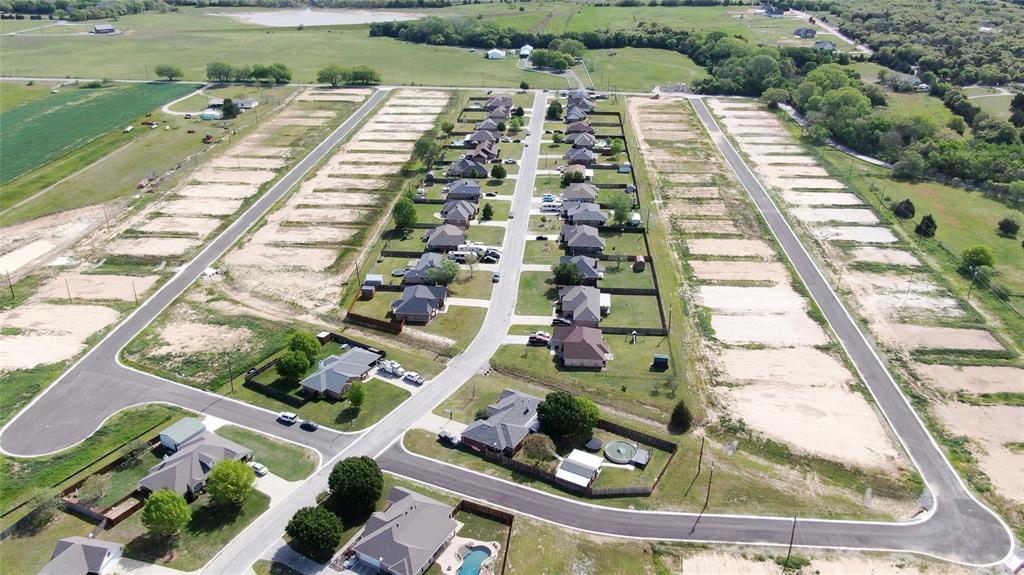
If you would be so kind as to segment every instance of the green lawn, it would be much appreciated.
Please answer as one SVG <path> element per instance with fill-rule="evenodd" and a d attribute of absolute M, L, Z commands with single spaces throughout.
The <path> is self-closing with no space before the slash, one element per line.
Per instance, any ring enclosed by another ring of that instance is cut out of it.
<path fill-rule="evenodd" d="M 1000 95 L 987 97 L 970 99 L 970 103 L 978 106 L 984 111 L 993 116 L 1007 121 L 1011 115 L 1009 107 L 1012 100 L 1013 96 L 1009 95 Z"/>
<path fill-rule="evenodd" d="M 599 282 L 599 287 L 616 288 L 631 288 L 654 289 L 654 279 L 651 270 L 651 265 L 646 265 L 643 271 L 639 272 L 634 271 L 632 266 L 629 262 L 608 261 L 601 262 L 605 269 L 604 276 Z"/>
<path fill-rule="evenodd" d="M 506 228 L 494 226 L 485 226 L 473 225 L 467 230 L 466 237 L 468 241 L 481 242 L 488 246 L 495 246 L 501 248 Z"/>
<path fill-rule="evenodd" d="M 161 456 L 157 454 L 157 450 L 150 450 L 136 463 L 117 467 L 105 474 L 109 482 L 106 494 L 98 500 L 93 507 L 97 509 L 102 509 L 110 506 L 135 491 L 138 487 L 138 482 L 148 474 L 150 469 L 162 460 Z"/>
<path fill-rule="evenodd" d="M 932 119 L 938 128 L 944 128 L 954 114 L 945 106 L 941 100 L 926 93 L 900 93 L 886 92 L 887 108 L 887 114 L 892 117 L 905 117 L 917 115 L 922 115 Z"/>
<path fill-rule="evenodd" d="M 459 274 L 455 281 L 448 286 L 450 296 L 457 297 L 479 299 L 490 299 L 494 283 L 492 280 L 493 274 L 492 272 L 477 270 L 471 273 L 469 270 L 463 270 Z"/>
<path fill-rule="evenodd" d="M 606 244 L 604 253 L 608 255 L 625 255 L 629 256 L 642 255 L 647 256 L 647 251 L 644 240 L 644 234 L 640 233 L 627 233 L 605 230 L 600 230 L 600 237 L 604 239 Z"/>
<path fill-rule="evenodd" d="M 308 449 L 239 427 L 229 425 L 217 429 L 216 434 L 226 438 L 252 450 L 254 454 L 254 460 L 266 465 L 270 472 L 288 481 L 298 481 L 306 478 L 316 469 L 317 458 L 313 452 Z"/>
<path fill-rule="evenodd" d="M 97 469 L 119 457 L 118 450 L 127 443 L 150 430 L 144 437 L 148 438 L 180 417 L 182 412 L 178 409 L 159 405 L 128 409 L 116 415 L 106 422 L 101 428 L 82 443 L 73 448 L 54 455 L 29 459 L 0 456 L 0 474 L 4 479 L 0 484 L 0 510 L 6 513 L 23 501 L 37 487 L 66 486 L 86 476 L 81 472 L 87 469 Z"/>
<path fill-rule="evenodd" d="M 463 306 L 448 306 L 447 311 L 434 317 L 426 326 L 413 326 L 407 325 L 406 329 L 415 329 L 453 340 L 453 344 L 446 352 L 454 355 L 463 351 L 477 334 L 486 314 L 487 310 L 483 308 Z"/>
<path fill-rule="evenodd" d="M 524 263 L 533 264 L 544 264 L 553 265 L 559 263 L 560 257 L 564 254 L 562 250 L 555 239 L 550 239 L 545 241 L 531 240 L 526 243 L 524 255 Z M 547 237 L 556 238 L 558 233 L 556 233 Z"/>
<path fill-rule="evenodd" d="M 657 328 L 662 326 L 658 309 L 657 297 L 640 295 L 611 295 L 611 310 L 608 316 L 603 320 L 602 325 L 609 326 L 635 328 L 639 327 L 650 328 Z"/>
<path fill-rule="evenodd" d="M 602 90 L 609 89 L 619 89 L 623 86 L 630 86 L 632 91 L 648 91 L 656 85 L 684 83 L 690 85 L 707 75 L 706 70 L 684 55 L 674 51 L 650 48 L 631 48 L 627 47 L 613 50 L 589 50 L 584 55 L 585 64 L 590 73 L 588 77 L 582 66 L 576 66 L 577 73 L 587 84 L 592 78 L 594 88 Z"/>
<path fill-rule="evenodd" d="M 547 272 L 536 272 L 528 271 L 521 273 L 520 283 L 515 312 L 520 315 L 550 315 L 558 297 L 558 287 L 545 281 L 552 275 Z"/>
<path fill-rule="evenodd" d="M 93 529 L 94 525 L 68 513 L 58 513 L 55 521 L 35 533 L 25 533 L 13 536 L 0 543 L 0 572 L 11 575 L 30 575 L 36 573 L 48 563 L 58 540 L 72 536 L 86 536 Z"/>
<path fill-rule="evenodd" d="M 122 543 L 124 556 L 142 561 L 163 565 L 185 571 L 197 570 L 205 564 L 228 543 L 269 507 L 270 497 L 255 490 L 238 508 L 220 508 L 210 503 L 209 496 L 204 495 L 191 504 L 192 520 L 179 535 L 172 557 L 167 557 L 167 548 L 149 536 L 141 520 L 142 512 L 136 514 L 103 534 L 105 540 Z"/>
<path fill-rule="evenodd" d="M 263 559 L 259 559 L 252 567 L 256 575 L 302 575 L 302 572 L 295 570 L 283 563 Z"/>
<path fill-rule="evenodd" d="M 4 112 L 27 102 L 41 98 L 49 94 L 51 89 L 58 85 L 56 82 L 34 82 L 30 87 L 26 81 L 0 81 L 0 112 Z"/>

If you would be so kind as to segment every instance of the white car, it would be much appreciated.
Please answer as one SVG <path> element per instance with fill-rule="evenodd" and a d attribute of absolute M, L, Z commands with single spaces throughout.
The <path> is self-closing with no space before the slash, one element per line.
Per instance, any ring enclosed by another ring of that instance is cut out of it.
<path fill-rule="evenodd" d="M 402 377 L 406 372 L 396 361 L 390 360 L 384 360 L 380 362 L 380 369 L 385 373 L 398 377 Z"/>
<path fill-rule="evenodd" d="M 260 463 L 253 461 L 248 462 L 248 466 L 253 469 L 257 477 L 262 477 L 268 474 L 269 470 L 266 466 Z"/>
<path fill-rule="evenodd" d="M 290 425 L 296 423 L 298 420 L 297 414 L 290 412 L 280 412 L 277 419 L 281 422 Z"/>
<path fill-rule="evenodd" d="M 404 379 L 408 382 L 415 385 L 421 385 L 427 381 L 416 372 L 406 372 Z"/>

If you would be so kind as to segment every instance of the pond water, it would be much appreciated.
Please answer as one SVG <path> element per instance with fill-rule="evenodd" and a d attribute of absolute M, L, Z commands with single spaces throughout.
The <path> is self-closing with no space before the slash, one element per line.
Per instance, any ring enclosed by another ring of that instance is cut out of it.
<path fill-rule="evenodd" d="M 243 22 L 270 27 L 296 27 L 300 25 L 307 26 L 343 25 L 365 24 L 377 22 L 411 20 L 421 17 L 415 13 L 374 10 L 341 9 L 337 10 L 315 10 L 307 8 L 303 10 L 296 9 L 242 13 L 217 13 L 213 15 L 228 17 Z"/>

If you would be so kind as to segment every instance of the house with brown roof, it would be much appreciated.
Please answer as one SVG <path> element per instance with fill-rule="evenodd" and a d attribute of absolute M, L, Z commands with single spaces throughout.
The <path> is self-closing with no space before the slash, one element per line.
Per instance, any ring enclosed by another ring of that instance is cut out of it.
<path fill-rule="evenodd" d="M 563 138 L 563 142 L 571 144 L 575 148 L 593 148 L 596 144 L 596 138 L 592 133 L 582 132 L 568 134 Z"/>
<path fill-rule="evenodd" d="M 532 432 L 539 431 L 539 422 L 537 415 L 537 406 L 542 400 L 537 397 L 508 389 L 504 389 L 498 401 L 486 407 L 486 417 L 474 421 L 461 434 L 461 442 L 479 451 L 486 450 L 500 452 L 512 458 L 518 451 L 523 440 Z"/>
<path fill-rule="evenodd" d="M 572 326 L 568 327 L 556 327 L 551 342 L 557 356 L 561 358 L 564 366 L 569 367 L 594 368 L 599 369 L 604 368 L 611 355 L 611 351 L 600 330 L 594 327 Z"/>
<path fill-rule="evenodd" d="M 482 163 L 488 163 L 498 158 L 500 154 L 499 144 L 495 141 L 479 142 L 472 152 L 467 153 L 464 157 Z"/>
<path fill-rule="evenodd" d="M 455 249 L 460 245 L 465 243 L 465 231 L 459 227 L 449 224 L 443 224 L 428 231 L 424 238 L 427 244 L 427 249 L 431 251 L 444 252 Z"/>
<path fill-rule="evenodd" d="M 499 121 L 503 121 L 509 119 L 511 115 L 512 107 L 499 107 L 490 111 L 488 115 L 488 119 Z"/>
<path fill-rule="evenodd" d="M 584 183 L 572 183 L 563 191 L 562 195 L 563 201 L 590 202 L 596 202 L 599 191 L 597 187 L 592 184 Z"/>
<path fill-rule="evenodd" d="M 493 142 L 499 140 L 499 134 L 497 131 L 485 130 L 476 130 L 476 131 L 466 136 L 463 141 L 464 147 L 473 148 L 479 143 L 484 142 Z"/>
<path fill-rule="evenodd" d="M 568 134 L 581 133 L 585 133 L 594 134 L 594 129 L 589 123 L 585 122 L 576 122 L 569 124 L 566 128 L 565 133 Z"/>
<path fill-rule="evenodd" d="M 510 97 L 504 96 L 496 96 L 487 100 L 483 107 L 486 110 L 490 111 L 499 108 L 512 108 L 514 104 Z"/>
<path fill-rule="evenodd" d="M 563 245 L 569 255 L 602 253 L 605 248 L 605 243 L 604 239 L 600 237 L 597 228 L 587 225 L 564 224 L 559 235 L 559 243 Z"/>
<path fill-rule="evenodd" d="M 496 132 L 498 131 L 498 121 L 489 118 L 475 124 L 475 130 L 480 130 Z"/>
<path fill-rule="evenodd" d="M 361 536 L 351 549 L 359 561 L 373 569 L 375 573 L 386 573 L 392 575 L 421 575 L 426 572 L 443 551 L 455 535 L 458 525 L 453 518 L 455 508 L 402 487 L 393 487 L 387 496 L 388 508 L 373 513 L 367 521 Z"/>
<path fill-rule="evenodd" d="M 465 228 L 469 226 L 470 222 L 474 219 L 477 213 L 477 204 L 465 200 L 452 200 L 445 203 L 440 213 L 446 223 Z"/>

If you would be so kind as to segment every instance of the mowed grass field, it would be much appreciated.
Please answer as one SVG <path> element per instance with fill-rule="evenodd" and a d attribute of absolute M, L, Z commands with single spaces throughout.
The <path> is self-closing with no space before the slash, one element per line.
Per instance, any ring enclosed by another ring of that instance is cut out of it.
<path fill-rule="evenodd" d="M 0 159 L 0 183 L 8 182 L 25 172 L 79 147 L 93 139 L 106 133 L 123 129 L 128 122 L 168 101 L 194 90 L 193 86 L 181 84 L 132 84 L 96 89 L 65 88 L 58 93 L 34 99 L 0 113 L 0 138 L 4 143 L 4 153 Z"/>

